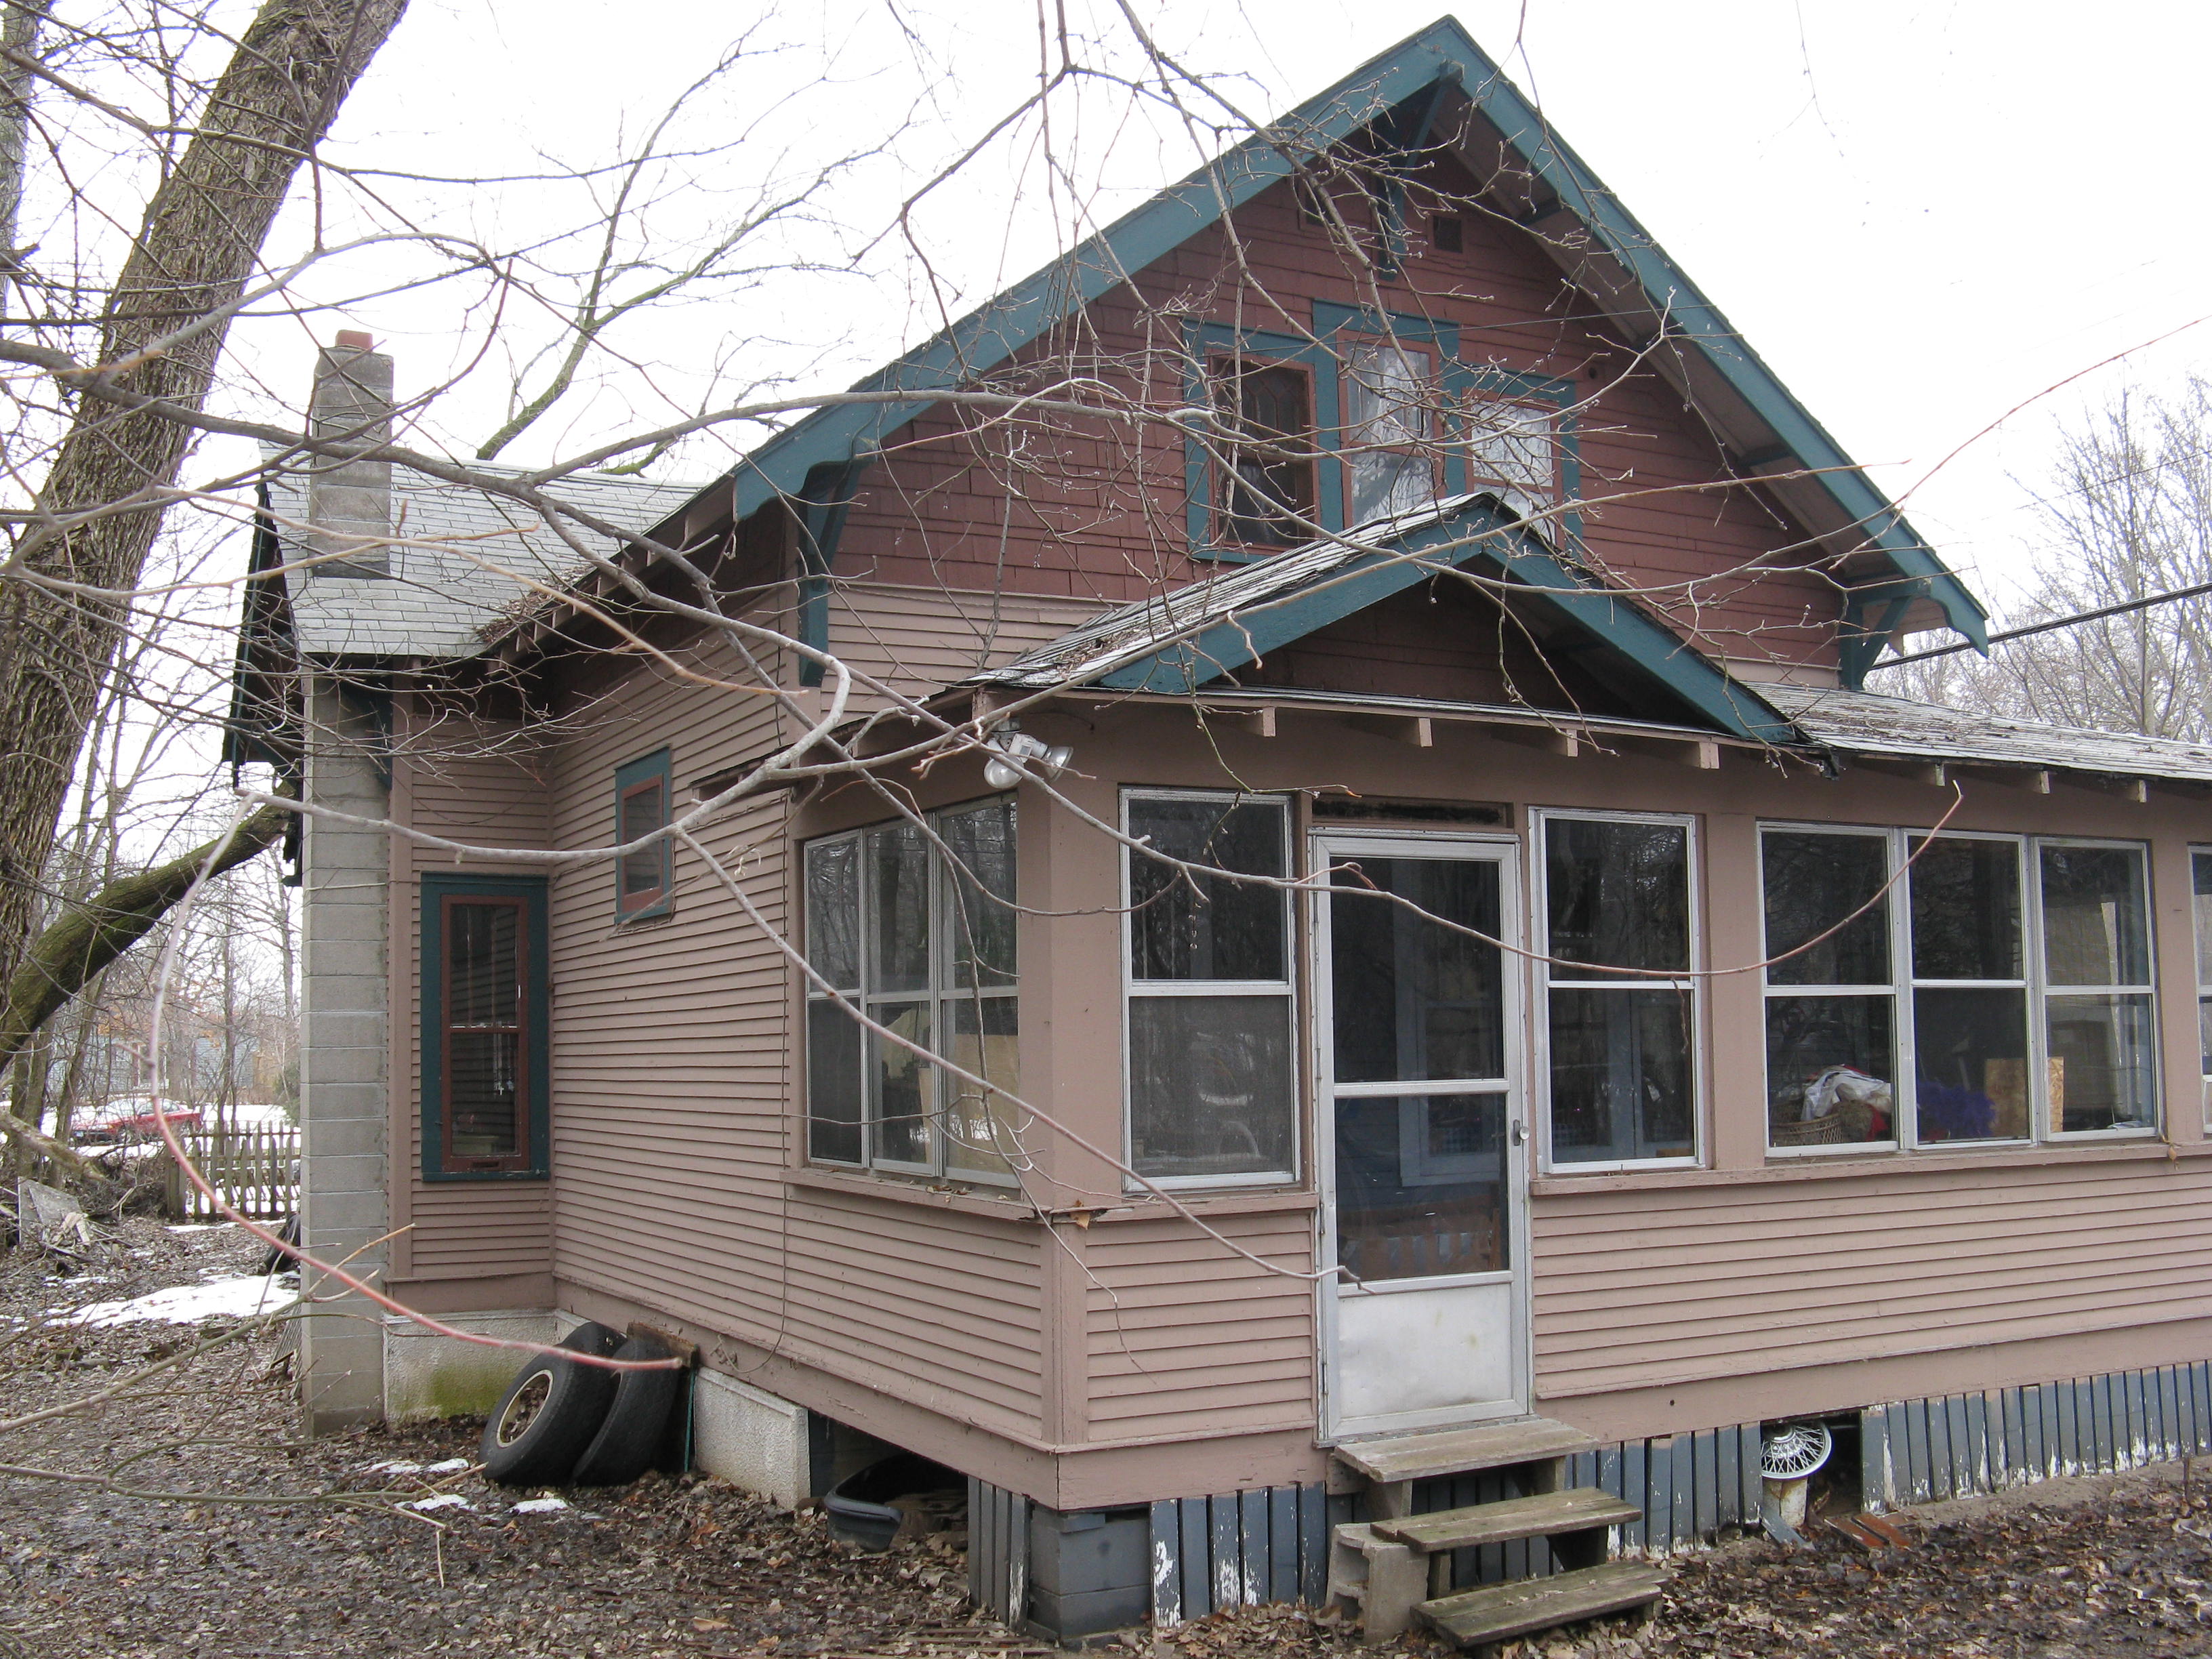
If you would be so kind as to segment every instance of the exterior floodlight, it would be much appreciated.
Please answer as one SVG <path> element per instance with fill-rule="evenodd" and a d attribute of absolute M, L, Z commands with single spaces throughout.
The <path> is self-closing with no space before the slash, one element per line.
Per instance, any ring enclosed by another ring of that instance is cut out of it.
<path fill-rule="evenodd" d="M 1066 745 L 1048 745 L 1036 737 L 1024 733 L 1009 720 L 988 738 L 989 747 L 997 751 L 986 763 L 983 779 L 991 789 L 1002 791 L 1015 787 L 1025 774 L 1016 763 L 1026 763 L 1032 773 L 1040 773 L 1048 779 L 1057 777 L 1072 761 L 1073 749 Z"/>

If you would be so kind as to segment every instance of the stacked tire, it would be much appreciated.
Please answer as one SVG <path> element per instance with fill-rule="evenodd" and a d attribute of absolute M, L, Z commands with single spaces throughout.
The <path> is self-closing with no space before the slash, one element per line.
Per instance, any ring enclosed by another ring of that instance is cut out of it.
<path fill-rule="evenodd" d="M 648 1335 L 625 1336 L 603 1324 L 586 1321 L 562 1339 L 553 1352 L 533 1355 L 525 1363 L 489 1416 L 481 1441 L 480 1461 L 488 1479 L 509 1486 L 628 1484 L 652 1468 L 661 1449 L 682 1384 L 682 1370 L 673 1366 L 619 1371 L 570 1355 L 630 1361 L 673 1358 L 666 1346 Z"/>

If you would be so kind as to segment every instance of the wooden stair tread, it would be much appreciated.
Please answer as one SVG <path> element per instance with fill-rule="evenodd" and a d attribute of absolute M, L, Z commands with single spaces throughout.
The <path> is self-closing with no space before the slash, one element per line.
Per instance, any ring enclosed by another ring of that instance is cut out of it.
<path fill-rule="evenodd" d="M 1489 1586 L 1422 1602 L 1416 1608 L 1420 1618 L 1463 1646 L 1501 1641 L 1563 1625 L 1642 1607 L 1660 1596 L 1669 1575 L 1664 1566 L 1640 1561 L 1618 1561 L 1550 1577 Z"/>
<path fill-rule="evenodd" d="M 1373 1522 L 1370 1528 L 1377 1536 L 1409 1545 L 1425 1553 L 1632 1522 L 1644 1518 L 1643 1509 L 1595 1487 L 1571 1489 L 1444 1511 Z"/>
<path fill-rule="evenodd" d="M 1597 1441 L 1582 1431 L 1549 1419 L 1534 1418 L 1511 1422 L 1454 1430 L 1425 1431 L 1341 1443 L 1332 1449 L 1336 1459 L 1370 1481 L 1389 1482 L 1424 1480 L 1565 1456 L 1596 1449 Z"/>

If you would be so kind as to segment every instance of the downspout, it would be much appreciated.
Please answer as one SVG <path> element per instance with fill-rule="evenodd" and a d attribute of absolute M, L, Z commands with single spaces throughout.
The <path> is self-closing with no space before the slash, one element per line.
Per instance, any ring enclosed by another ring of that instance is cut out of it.
<path fill-rule="evenodd" d="M 857 454 L 845 460 L 811 467 L 799 491 L 799 568 L 797 636 L 800 644 L 817 652 L 829 650 L 830 576 L 853 496 L 871 456 Z M 801 687 L 818 687 L 824 678 L 823 664 L 813 657 L 801 657 L 798 680 Z"/>

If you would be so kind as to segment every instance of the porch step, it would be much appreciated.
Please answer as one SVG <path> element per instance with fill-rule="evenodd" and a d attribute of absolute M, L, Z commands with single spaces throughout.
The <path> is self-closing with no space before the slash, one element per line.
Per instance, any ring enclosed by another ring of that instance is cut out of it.
<path fill-rule="evenodd" d="M 1583 1620 L 1650 1606 L 1658 1599 L 1670 1575 L 1667 1568 L 1647 1562 L 1618 1561 L 1546 1577 L 1485 1587 L 1421 1602 L 1416 1609 L 1419 1618 L 1465 1648 L 1498 1642 Z"/>
<path fill-rule="evenodd" d="M 1377 1537 L 1409 1545 L 1417 1552 L 1428 1554 L 1529 1538 L 1546 1537 L 1631 1522 L 1643 1518 L 1643 1510 L 1599 1488 L 1576 1488 L 1443 1511 L 1374 1522 L 1371 1528 Z"/>
<path fill-rule="evenodd" d="M 1595 1449 L 1598 1443 L 1583 1431 L 1547 1418 L 1529 1418 L 1513 1422 L 1462 1429 L 1417 1432 L 1341 1443 L 1332 1449 L 1336 1460 L 1380 1486 L 1425 1480 L 1564 1457 Z"/>

